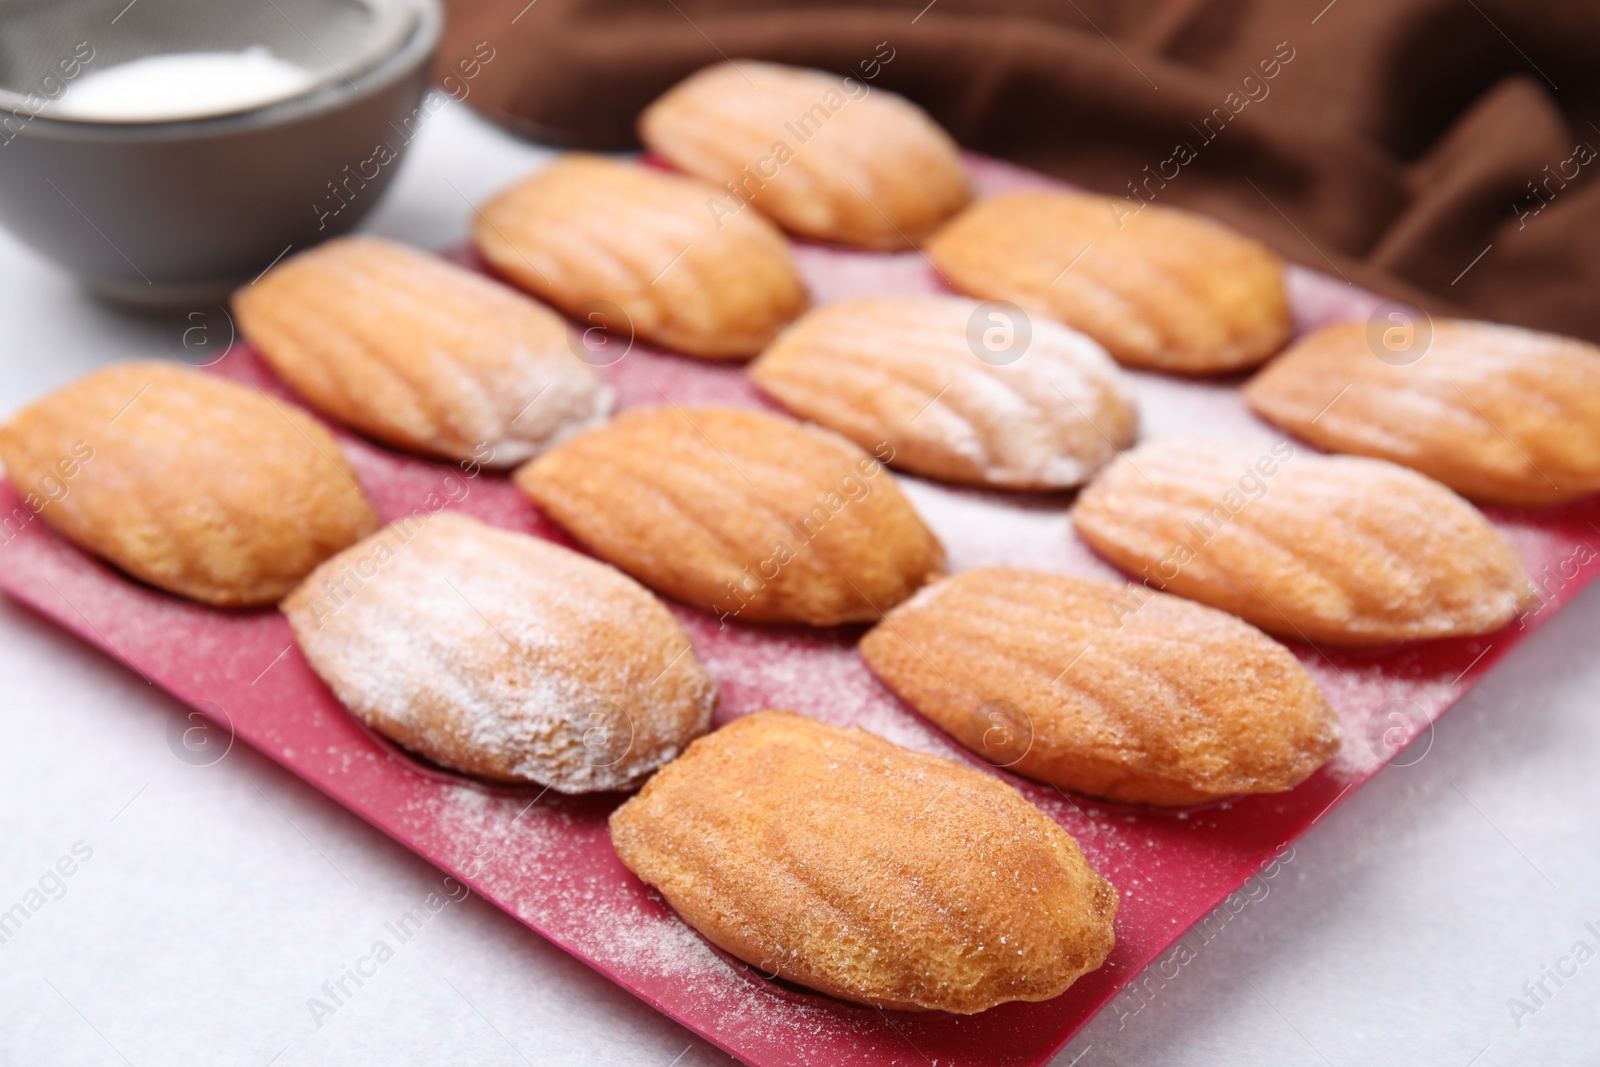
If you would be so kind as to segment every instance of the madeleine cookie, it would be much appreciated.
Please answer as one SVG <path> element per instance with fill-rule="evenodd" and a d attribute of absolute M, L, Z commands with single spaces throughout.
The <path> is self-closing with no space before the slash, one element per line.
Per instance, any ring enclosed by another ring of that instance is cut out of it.
<path fill-rule="evenodd" d="M 374 530 L 379 523 L 338 443 L 319 422 L 295 407 L 220 378 L 157 361 L 118 363 L 88 375 L 21 410 L 0 432 L 0 454 L 8 477 L 30 509 L 70 540 L 150 585 L 208 604 L 229 607 L 274 604 L 324 559 Z"/>
<path fill-rule="evenodd" d="M 646 146 L 681 169 L 720 185 L 730 196 L 730 210 L 739 211 L 747 203 L 801 237 L 872 249 L 905 249 L 967 204 L 971 192 L 955 143 L 923 110 L 898 95 L 819 71 L 746 60 L 703 68 L 664 94 L 639 116 L 639 136 Z"/>
<path fill-rule="evenodd" d="M 926 253 L 953 286 L 978 298 L 1004 300 L 1050 315 L 1092 337 L 1124 365 L 1163 371 L 1204 374 L 1239 370 L 1262 362 L 1285 344 L 1292 329 L 1283 262 L 1264 247 L 1201 215 L 1153 206 L 1131 211 L 1122 199 L 1065 191 L 1026 191 L 981 200 L 936 234 L 925 247 Z"/>
<path fill-rule="evenodd" d="M 975 1014 L 1005 1002 L 1049 1000 L 1104 962 L 1112 947 L 1117 892 L 1092 869 L 1072 838 L 1013 789 L 994 777 L 937 757 L 911 752 L 860 730 L 827 726 L 791 712 L 767 710 L 745 717 L 697 742 L 610 816 L 611 837 L 620 859 L 710 941 L 761 971 L 849 1001 L 885 1008 Z"/>
<path fill-rule="evenodd" d="M 1121 801 L 1169 805 L 1197 803 L 1236 794 L 1281 792 L 1302 782 L 1338 749 L 1338 718 L 1293 654 L 1255 628 L 1221 611 L 1136 586 L 1013 569 L 981 568 L 939 581 L 889 613 L 861 642 L 860 651 L 875 674 L 934 723 L 993 764 L 1062 788 Z"/>
<path fill-rule="evenodd" d="M 759 411 L 672 408 L 634 410 L 557 448 L 515 472 L 516 483 L 590 550 L 663 593 L 719 617 L 825 625 L 874 620 L 943 570 L 944 551 L 878 461 L 832 433 Z"/>
<path fill-rule="evenodd" d="M 594 156 L 568 155 L 497 195 L 483 207 L 474 225 L 474 242 L 494 269 L 575 318 L 584 329 L 600 327 L 708 360 L 741 360 L 755 355 L 806 306 L 807 296 L 783 235 L 754 212 L 729 213 L 724 193 L 697 180 Z"/>
<path fill-rule="evenodd" d="M 306 660 L 355 716 L 385 736 L 439 764 L 494 781 L 538 783 L 568 794 L 626 789 L 674 757 L 709 725 L 716 692 L 677 621 L 649 592 L 614 569 L 550 542 L 494 528 L 451 511 L 405 517 L 322 564 L 282 604 Z"/>
<path fill-rule="evenodd" d="M 1149 586 L 1216 606 L 1282 638 L 1359 645 L 1484 633 L 1500 628 L 1514 616 L 1531 589 L 1522 563 L 1510 546 L 1476 509 L 1444 486 L 1405 468 L 1374 459 L 1318 456 L 1282 440 L 1264 452 L 1248 445 L 1204 439 L 1164 438 L 1142 445 L 1109 466 L 1082 492 L 1071 514 L 1077 531 L 1096 551 Z"/>
<path fill-rule="evenodd" d="M 953 482 L 1019 489 L 1059 489 L 1079 485 L 1135 438 L 1137 418 L 1129 385 L 1101 348 L 1086 337 L 1046 319 L 1023 320 L 1024 337 L 1008 316 L 997 328 L 978 302 L 952 297 L 859 297 L 814 309 L 783 333 L 748 371 L 759 386 L 797 414 L 825 425 L 868 449 L 887 442 L 896 468 Z M 1010 347 L 997 352 L 984 345 L 983 332 L 999 328 L 1010 330 Z"/>
<path fill-rule="evenodd" d="M 1427 345 L 1391 353 L 1365 322 L 1337 323 L 1307 337 L 1257 375 L 1245 388 L 1245 399 L 1258 414 L 1322 449 L 1380 457 L 1418 470 L 1471 498 L 1500 504 L 1533 505 L 1565 502 L 1600 491 L 1600 349 L 1581 341 L 1483 322 L 1440 320 L 1433 323 Z"/>
<path fill-rule="evenodd" d="M 442 459 L 474 461 L 490 467 L 512 467 L 573 432 L 603 420 L 610 410 L 613 393 L 573 351 L 565 322 L 551 311 L 482 276 L 394 242 L 374 237 L 340 237 L 285 261 L 233 296 L 233 307 L 243 334 L 282 378 L 310 403 L 339 421 L 391 446 Z"/>

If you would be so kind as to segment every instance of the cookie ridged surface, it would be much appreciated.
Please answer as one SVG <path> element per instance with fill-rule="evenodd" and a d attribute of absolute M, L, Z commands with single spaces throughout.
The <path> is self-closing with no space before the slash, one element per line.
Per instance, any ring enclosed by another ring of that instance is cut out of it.
<path fill-rule="evenodd" d="M 1291 322 L 1283 261 L 1263 246 L 1200 215 L 1150 205 L 1134 213 L 1122 199 L 1073 192 L 1022 191 L 981 200 L 941 229 L 925 246 L 926 254 L 953 285 L 974 297 L 1005 300 L 1054 317 L 1097 340 L 1122 364 L 1148 369 L 1197 374 L 1227 372 L 1256 365 L 1281 348 L 1290 335 Z"/>
<path fill-rule="evenodd" d="M 406 517 L 326 562 L 283 602 L 283 610 L 309 663 L 353 714 L 382 734 L 444 766 L 497 781 L 538 783 L 568 793 L 626 789 L 676 755 L 708 726 L 716 692 L 673 616 L 646 590 L 614 569 L 547 541 L 493 528 L 465 516 L 441 512 Z"/>
<path fill-rule="evenodd" d="M 308 401 L 337 420 L 389 445 L 432 457 L 506 467 L 525 461 L 544 447 L 604 418 L 611 408 L 612 391 L 570 347 L 566 322 L 548 309 L 491 280 L 404 245 L 372 236 L 336 239 L 287 260 L 233 296 L 233 306 L 242 332 L 284 380 Z"/>
<path fill-rule="evenodd" d="M 954 141 L 922 110 L 903 98 L 860 81 L 813 70 L 745 60 L 706 67 L 667 92 L 641 114 L 638 131 L 644 144 L 679 168 L 724 187 L 792 233 L 817 240 L 873 249 L 905 249 L 968 203 L 971 190 Z"/>
<path fill-rule="evenodd" d="M 785 711 L 761 711 L 714 732 L 661 772 L 611 816 L 612 841 L 623 863 L 660 892 L 685 920 L 715 944 L 762 971 L 850 1001 L 887 1008 L 975 1014 L 1007 1001 L 1050 1000 L 1104 961 L 1112 947 L 1117 892 L 1094 872 L 1071 837 L 1004 782 L 941 758 L 912 752 L 857 729 L 840 729 Z"/>
<path fill-rule="evenodd" d="M 879 462 L 836 434 L 762 411 L 667 408 L 629 410 L 602 428 L 582 434 L 517 471 L 516 483 L 587 548 L 654 588 L 695 608 L 746 621 L 785 621 L 825 625 L 874 620 L 943 570 L 944 551 Z"/>
<path fill-rule="evenodd" d="M 832 428 L 867 449 L 886 441 L 893 451 L 892 466 L 947 481 L 1021 489 L 1058 489 L 1078 485 L 1135 439 L 1137 418 L 1129 385 L 1101 347 L 1083 335 L 1045 319 L 1033 318 L 1027 339 L 1011 338 L 1018 350 L 993 356 L 974 337 L 991 326 L 978 302 L 954 297 L 870 297 L 833 302 L 809 313 L 783 333 L 749 369 L 757 384 L 795 413 Z"/>
<path fill-rule="evenodd" d="M 1336 715 L 1292 653 L 1251 625 L 1221 611 L 1136 586 L 1007 568 L 979 568 L 939 581 L 896 609 L 861 641 L 861 653 L 875 673 L 930 720 L 991 763 L 1062 788 L 1121 801 L 1171 805 L 1197 803 L 1234 794 L 1280 792 L 1300 783 L 1336 751 L 1339 741 Z"/>
<path fill-rule="evenodd" d="M 1071 515 L 1077 532 L 1097 551 L 1143 583 L 1226 610 L 1279 637 L 1356 645 L 1485 633 L 1509 623 L 1530 591 L 1527 576 L 1514 550 L 1474 507 L 1446 487 L 1413 471 L 1376 459 L 1320 456 L 1282 441 L 1267 450 L 1209 439 L 1161 438 L 1134 449 L 1106 468 L 1082 493 Z"/>
<path fill-rule="evenodd" d="M 1257 413 L 1322 449 L 1384 458 L 1418 470 L 1477 500 L 1510 505 L 1537 505 L 1565 502 L 1600 491 L 1600 349 L 1581 341 L 1507 326 L 1459 320 L 1434 320 L 1425 348 L 1419 335 L 1410 335 L 1421 355 L 1384 349 L 1383 336 L 1362 323 L 1341 323 L 1317 331 L 1270 364 L 1245 387 L 1245 399 Z"/>
<path fill-rule="evenodd" d="M 709 360 L 739 360 L 754 356 L 787 323 L 803 310 L 808 299 L 784 237 L 769 221 L 750 211 L 724 215 L 726 194 L 695 179 L 598 157 L 570 154 L 497 195 L 484 205 L 474 224 L 474 244 L 495 270 L 578 320 L 580 328 L 601 327 Z"/>
<path fill-rule="evenodd" d="M 156 361 L 119 363 L 94 372 L 26 407 L 0 430 L 0 450 L 9 480 L 48 524 L 81 547 L 153 586 L 218 607 L 274 604 L 320 562 L 374 530 L 379 523 L 338 443 L 321 424 L 298 408 L 220 378 Z"/>

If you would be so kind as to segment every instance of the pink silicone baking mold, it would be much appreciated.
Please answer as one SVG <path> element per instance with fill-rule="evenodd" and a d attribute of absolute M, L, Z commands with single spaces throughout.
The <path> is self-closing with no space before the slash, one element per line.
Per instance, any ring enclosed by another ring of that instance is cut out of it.
<path fill-rule="evenodd" d="M 0 546 L 0 589 L 129 666 L 689 1029 L 752 1065 L 1033 1067 L 1044 1062 L 1181 934 L 1375 772 L 1600 571 L 1600 501 L 1532 511 L 1488 509 L 1543 590 L 1544 600 L 1504 630 L 1484 637 L 1356 651 L 1291 646 L 1339 711 L 1345 738 L 1340 755 L 1292 792 L 1175 811 L 1091 801 L 1009 776 L 975 759 L 895 698 L 869 674 L 854 649 L 861 629 L 815 630 L 738 624 L 674 605 L 720 691 L 719 724 L 765 706 L 787 707 L 832 723 L 856 724 L 906 746 L 998 773 L 1071 833 L 1121 895 L 1115 950 L 1106 964 L 1051 1002 L 1008 1004 L 974 1017 L 886 1012 L 850 1005 L 775 983 L 706 943 L 616 860 L 604 823 L 620 795 L 575 798 L 479 783 L 423 765 L 353 721 L 300 657 L 284 619 L 274 611 L 226 612 L 197 606 L 138 584 L 75 549 L 33 518 L 9 486 L 0 483 L 0 512 L 9 516 Z M 901 483 L 948 549 L 952 569 L 1000 563 L 1103 577 L 1115 574 L 1071 533 L 1068 494 L 1031 497 L 956 489 L 902 476 Z M 453 506 L 491 523 L 570 544 L 504 477 L 403 457 L 336 430 L 383 518 Z M 767 405 L 738 367 L 707 365 L 636 346 L 605 372 L 624 406 Z M 1135 373 L 1145 437 L 1180 432 L 1246 438 L 1268 447 L 1282 436 L 1251 417 L 1240 400 L 1237 380 L 1204 383 Z M 802 244 L 796 254 L 817 303 L 847 295 L 946 291 L 920 254 L 867 254 Z M 1381 299 L 1334 279 L 1291 267 L 1290 284 L 1298 331 L 1374 312 Z M 242 343 L 210 370 L 287 398 L 289 393 Z M 991 161 L 969 158 L 981 191 L 1049 181 Z"/>

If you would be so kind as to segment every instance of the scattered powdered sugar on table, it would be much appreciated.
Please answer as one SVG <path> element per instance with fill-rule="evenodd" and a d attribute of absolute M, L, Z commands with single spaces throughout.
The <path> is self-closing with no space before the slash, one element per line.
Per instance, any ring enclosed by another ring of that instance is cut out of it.
<path fill-rule="evenodd" d="M 798 242 L 793 245 L 794 257 L 814 304 L 818 305 L 848 297 L 921 295 L 951 291 L 933 265 L 919 252 L 865 254 L 835 247 Z"/>
<path fill-rule="evenodd" d="M 460 873 L 521 918 L 550 936 L 581 945 L 581 954 L 601 968 L 652 979 L 713 1009 L 714 1031 L 732 1038 L 755 1031 L 770 1041 L 795 1030 L 821 1036 L 845 1026 L 866 1036 L 878 1029 L 867 1011 L 778 986 L 713 946 L 679 918 L 654 891 L 644 887 L 614 859 L 598 869 L 585 862 L 593 848 L 611 848 L 584 813 L 593 807 L 614 805 L 621 797 L 575 799 L 507 791 L 476 782 L 447 783 L 425 802 L 416 803 L 407 815 L 443 838 L 458 843 Z"/>
<path fill-rule="evenodd" d="M 1060 494 L 1030 496 L 954 488 L 902 474 L 898 482 L 908 498 L 946 548 L 948 569 L 954 572 L 981 566 L 1003 566 L 1036 569 L 1087 577 L 1112 578 L 1119 574 L 1092 552 L 1074 533 L 1069 511 L 1073 496 Z"/>
<path fill-rule="evenodd" d="M 858 628 L 807 632 L 794 628 L 733 623 L 721 629 L 717 619 L 674 605 L 674 610 L 690 635 L 697 656 L 719 685 L 718 722 L 724 722 L 764 708 L 792 710 L 838 726 L 856 725 L 909 749 L 949 756 L 959 751 L 949 740 L 913 714 L 873 676 L 854 646 Z"/>

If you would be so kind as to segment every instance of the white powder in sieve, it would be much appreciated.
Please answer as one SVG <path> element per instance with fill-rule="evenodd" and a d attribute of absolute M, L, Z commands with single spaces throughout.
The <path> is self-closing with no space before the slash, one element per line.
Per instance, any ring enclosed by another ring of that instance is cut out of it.
<path fill-rule="evenodd" d="M 227 114 L 286 99 L 310 88 L 319 80 L 314 72 L 272 55 L 265 47 L 257 46 L 238 52 L 196 52 L 153 55 L 87 73 L 71 84 L 61 99 L 50 105 L 47 114 L 83 119 L 120 122 L 161 121 Z"/>

